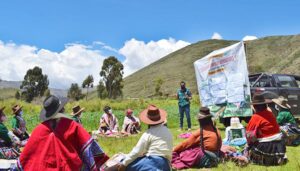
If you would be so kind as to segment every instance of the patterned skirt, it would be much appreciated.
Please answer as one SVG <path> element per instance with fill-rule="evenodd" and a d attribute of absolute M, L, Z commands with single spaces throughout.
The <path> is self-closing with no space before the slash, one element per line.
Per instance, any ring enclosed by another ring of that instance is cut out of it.
<path fill-rule="evenodd" d="M 289 124 L 286 124 L 282 126 L 280 126 L 281 132 L 282 132 L 284 136 L 284 140 L 286 144 L 286 145 L 291 146 L 296 146 L 300 144 L 300 129 L 297 125 L 291 124 L 287 123 Z"/>
<path fill-rule="evenodd" d="M 252 146 L 250 149 L 249 153 L 250 159 L 252 162 L 256 164 L 269 166 L 272 165 L 280 165 L 285 163 L 287 159 L 286 159 L 285 155 L 286 151 L 286 147 L 284 141 L 282 140 L 278 141 L 266 142 L 262 142 Z"/>

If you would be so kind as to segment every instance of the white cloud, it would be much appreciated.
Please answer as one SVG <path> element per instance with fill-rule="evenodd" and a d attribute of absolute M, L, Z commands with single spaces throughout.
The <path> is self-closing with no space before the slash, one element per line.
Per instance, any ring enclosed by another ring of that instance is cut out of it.
<path fill-rule="evenodd" d="M 220 40 L 223 39 L 221 35 L 219 33 L 215 32 L 214 32 L 211 38 L 212 39 Z"/>
<path fill-rule="evenodd" d="M 93 74 L 96 84 L 99 79 L 99 74 L 104 58 L 101 54 L 99 50 L 96 50 L 89 46 L 84 45 L 80 44 L 70 44 L 66 45 L 64 50 L 60 52 L 55 52 L 45 49 L 39 49 L 35 46 L 23 45 L 18 45 L 14 43 L 5 43 L 0 40 L 0 75 L 1 79 L 6 80 L 23 80 L 25 74 L 28 69 L 38 66 L 42 68 L 44 74 L 47 74 L 50 82 L 50 87 L 59 88 L 69 88 L 71 83 L 79 83 L 79 86 L 87 75 Z"/>
<path fill-rule="evenodd" d="M 163 39 L 156 41 L 151 41 L 147 43 L 143 42 L 145 41 L 140 41 L 133 38 L 133 39 L 126 41 L 125 44 L 119 51 L 120 54 L 125 56 L 125 59 L 123 63 L 124 67 L 124 75 L 127 76 L 140 69 L 148 65 L 169 54 L 190 44 L 191 43 L 180 40 L 176 41 L 175 39 L 171 38 L 167 39 Z"/>
<path fill-rule="evenodd" d="M 245 41 L 249 41 L 259 39 L 255 36 L 252 36 L 248 35 L 246 36 L 241 40 Z"/>

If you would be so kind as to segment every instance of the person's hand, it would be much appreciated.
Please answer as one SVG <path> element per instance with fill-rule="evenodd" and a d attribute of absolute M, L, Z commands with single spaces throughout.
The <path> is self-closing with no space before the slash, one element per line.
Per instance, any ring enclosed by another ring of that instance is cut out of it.
<path fill-rule="evenodd" d="M 118 171 L 125 171 L 126 167 L 125 165 L 121 164 L 119 164 L 118 167 Z"/>

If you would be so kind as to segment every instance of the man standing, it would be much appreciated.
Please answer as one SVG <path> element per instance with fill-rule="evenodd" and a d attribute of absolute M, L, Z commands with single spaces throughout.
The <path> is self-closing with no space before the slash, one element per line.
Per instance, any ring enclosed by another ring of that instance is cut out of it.
<path fill-rule="evenodd" d="M 183 124 L 184 112 L 186 115 L 188 126 L 188 131 L 192 130 L 191 129 L 190 109 L 190 100 L 192 99 L 192 95 L 189 89 L 187 88 L 186 88 L 184 80 L 183 82 L 182 80 L 180 84 L 181 88 L 177 90 L 177 96 L 176 94 L 178 101 L 180 117 L 180 129 L 183 130 Z"/>

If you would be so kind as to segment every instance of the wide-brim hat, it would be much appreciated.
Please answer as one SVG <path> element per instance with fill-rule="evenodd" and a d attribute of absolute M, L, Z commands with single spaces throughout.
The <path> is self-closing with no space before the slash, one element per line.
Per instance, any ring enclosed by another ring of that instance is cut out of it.
<path fill-rule="evenodd" d="M 12 108 L 13 114 L 18 114 L 18 113 L 22 108 L 22 106 L 18 105 L 14 105 Z"/>
<path fill-rule="evenodd" d="M 149 105 L 148 108 L 141 112 L 139 115 L 140 120 L 144 123 L 149 125 L 153 125 L 160 124 L 164 122 L 165 122 L 167 116 L 167 112 L 165 110 L 157 108 L 155 105 Z"/>
<path fill-rule="evenodd" d="M 201 107 L 199 110 L 199 112 L 197 118 L 199 120 L 201 120 L 207 118 L 211 118 L 212 116 L 210 112 L 209 108 L 205 107 Z"/>
<path fill-rule="evenodd" d="M 251 104 L 254 105 L 267 104 L 272 103 L 272 100 L 270 99 L 265 99 L 265 97 L 263 93 L 255 93 L 253 96 Z"/>
<path fill-rule="evenodd" d="M 85 110 L 85 108 L 81 108 L 78 104 L 76 107 L 75 105 L 72 109 L 72 111 L 71 115 L 74 116 L 79 114 Z"/>
<path fill-rule="evenodd" d="M 68 99 L 63 97 L 58 98 L 58 97 L 51 95 L 44 100 L 43 104 L 43 108 L 41 112 L 40 113 L 40 118 L 43 122 L 44 121 L 54 118 L 58 117 L 58 113 L 65 105 L 68 101 Z M 65 115 L 63 114 L 61 114 L 61 117 L 65 117 Z"/>
<path fill-rule="evenodd" d="M 280 96 L 276 99 L 272 99 L 273 102 L 281 107 L 285 109 L 290 109 L 291 107 L 288 103 L 287 104 L 288 100 L 281 96 Z"/>

